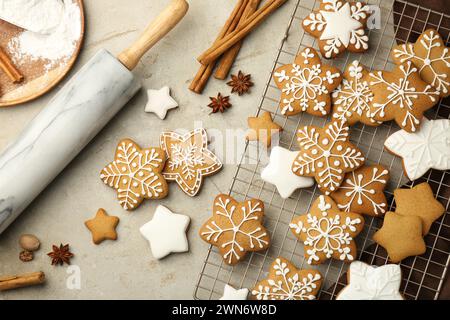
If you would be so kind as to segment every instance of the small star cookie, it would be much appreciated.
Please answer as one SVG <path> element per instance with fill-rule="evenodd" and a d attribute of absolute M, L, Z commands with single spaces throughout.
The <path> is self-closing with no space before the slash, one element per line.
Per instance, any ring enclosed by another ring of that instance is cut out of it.
<path fill-rule="evenodd" d="M 304 243 L 304 247 L 305 256 L 308 264 L 317 265 L 322 263 L 331 258 L 337 259 L 346 262 L 353 261 L 357 253 L 357 248 L 354 239 L 363 229 L 364 225 L 364 218 L 358 214 L 349 212 L 340 211 L 336 204 L 330 197 L 321 195 L 311 206 L 310 213 L 300 216 L 295 217 L 290 224 L 291 230 L 298 239 Z"/>
<path fill-rule="evenodd" d="M 234 199 L 228 195 L 220 194 L 214 199 L 213 213 L 212 217 L 204 223 L 199 232 L 200 237 L 208 243 L 217 247 L 226 264 L 235 265 L 245 256 L 247 252 L 260 251 L 267 249 L 270 243 L 270 238 L 268 233 L 262 224 L 264 213 L 264 204 L 261 200 L 253 199 L 239 203 Z"/>
<path fill-rule="evenodd" d="M 116 228 L 120 220 L 117 216 L 109 216 L 104 209 L 99 209 L 94 219 L 85 221 L 85 225 L 89 230 L 92 234 L 94 244 L 98 245 L 105 240 L 116 240 L 117 238 Z"/>
<path fill-rule="evenodd" d="M 272 137 L 277 134 L 278 134 L 283 130 L 282 127 L 275 123 L 274 123 L 270 112 L 264 112 L 263 114 L 257 117 L 248 117 L 248 123 L 249 129 L 245 138 L 250 141 L 259 141 L 265 145 L 266 147 L 270 147 L 272 144 Z"/>
<path fill-rule="evenodd" d="M 247 295 L 248 297 L 249 290 L 245 288 L 241 289 L 236 289 L 231 286 L 227 284 L 226 284 L 224 288 L 224 293 L 222 297 L 218 300 L 225 300 L 223 301 L 230 300 L 247 300 Z"/>
<path fill-rule="evenodd" d="M 434 197 L 433 192 L 429 184 L 424 182 L 409 189 L 396 189 L 394 192 L 394 197 L 396 204 L 396 213 L 407 216 L 417 216 L 421 218 L 423 223 L 423 236 L 428 234 L 433 223 L 445 213 L 445 207 Z"/>
<path fill-rule="evenodd" d="M 145 112 L 152 112 L 156 114 L 161 120 L 165 119 L 168 111 L 177 107 L 178 107 L 178 103 L 170 96 L 170 88 L 166 86 L 158 90 L 147 90 L 148 102 L 145 108 Z"/>
<path fill-rule="evenodd" d="M 408 257 L 412 256 L 423 255 L 426 251 L 426 246 L 422 234 L 423 227 L 421 218 L 414 216 L 405 216 L 393 212 L 389 212 L 385 215 L 382 228 L 375 233 L 372 239 L 381 246 L 385 248 L 389 256 L 390 262 L 397 263 Z"/>
<path fill-rule="evenodd" d="M 387 201 L 384 192 L 387 183 L 390 177 L 389 171 L 380 165 L 375 165 L 371 166 L 364 166 L 354 171 L 346 174 L 344 181 L 338 190 L 337 190 L 329 195 L 335 200 L 338 205 L 339 209 L 349 212 L 353 212 L 373 216 L 383 216 L 387 209 Z"/>
<path fill-rule="evenodd" d="M 166 162 L 166 158 L 163 150 L 159 148 L 142 149 L 133 141 L 129 139 L 125 139 L 120 141 L 117 147 L 114 161 L 108 165 L 101 171 L 100 176 L 101 180 L 107 185 L 117 190 L 120 205 L 126 210 L 134 210 L 142 203 L 144 199 L 161 199 L 166 197 L 168 193 L 168 186 L 164 178 L 161 173 Z"/>
<path fill-rule="evenodd" d="M 424 112 L 435 105 L 439 96 L 439 92 L 434 89 L 421 79 L 417 68 L 409 61 L 395 67 L 393 71 L 374 71 L 369 74 L 368 80 L 373 93 L 373 100 L 370 108 L 371 116 L 374 120 L 383 122 L 393 120 L 404 130 L 408 132 L 414 132 L 418 131 Z"/>
<path fill-rule="evenodd" d="M 438 90 L 441 97 L 446 97 L 450 95 L 450 57 L 449 48 L 445 46 L 444 42 L 438 32 L 434 29 L 427 29 L 418 39 L 415 44 L 409 43 L 399 45 L 393 48 L 391 55 L 395 63 L 400 64 L 410 60 L 419 70 L 420 75 L 423 80 Z"/>
<path fill-rule="evenodd" d="M 161 259 L 172 253 L 177 253 L 186 252 L 189 250 L 189 246 L 186 234 L 187 229 L 190 223 L 190 219 L 188 216 L 174 213 L 167 208 L 161 205 L 160 204 L 157 208 L 151 221 L 142 226 L 140 229 L 141 234 L 149 241 L 154 258 Z"/>
<path fill-rule="evenodd" d="M 332 115 L 334 119 L 347 119 L 349 126 L 353 126 L 358 122 L 371 126 L 377 126 L 381 124 L 381 122 L 376 121 L 371 117 L 370 106 L 373 100 L 373 93 L 367 80 L 369 72 L 358 60 L 354 60 L 351 64 L 348 65 L 344 73 L 344 77 L 343 81 L 336 90 L 333 91 L 332 95 L 333 111 Z"/>
<path fill-rule="evenodd" d="M 338 87 L 342 79 L 342 75 L 337 68 L 323 64 L 317 53 L 313 48 L 307 47 L 296 57 L 294 63 L 283 66 L 277 69 L 274 74 L 274 80 L 277 87 L 282 91 L 280 105 L 281 114 L 291 116 L 302 112 L 306 112 L 315 116 L 325 116 L 330 112 L 331 106 L 331 92 Z"/>
<path fill-rule="evenodd" d="M 430 120 L 423 118 L 420 131 L 413 133 L 409 133 L 401 129 L 388 137 L 384 144 L 385 148 L 391 153 L 403 158 L 403 166 L 406 176 L 413 181 L 423 176 L 429 169 L 444 170 L 450 170 L 450 120 L 446 119 L 434 120 Z"/>
<path fill-rule="evenodd" d="M 299 270 L 289 261 L 279 256 L 271 265 L 267 279 L 260 281 L 252 291 L 252 296 L 258 300 L 315 300 L 322 284 L 323 279 L 319 271 L 313 270 Z"/>
<path fill-rule="evenodd" d="M 347 279 L 348 285 L 337 295 L 336 300 L 404 300 L 403 296 L 399 292 L 402 279 L 402 274 L 400 266 L 395 264 L 389 264 L 381 266 L 371 266 L 360 261 L 355 261 L 351 263 L 347 272 Z"/>
<path fill-rule="evenodd" d="M 368 37 L 365 30 L 369 16 L 371 15 L 369 6 L 361 2 L 348 2 L 344 0 L 322 0 L 319 9 L 311 13 L 304 19 L 302 23 L 304 30 L 319 39 L 319 47 L 322 54 L 325 58 L 334 58 L 346 50 L 358 53 L 368 50 Z"/>
<path fill-rule="evenodd" d="M 208 144 L 206 131 L 200 128 L 192 131 L 184 135 L 180 135 L 174 132 L 163 132 L 160 136 L 160 143 L 161 147 L 165 152 L 167 156 L 167 161 L 163 171 L 164 178 L 170 181 L 176 181 L 182 190 L 189 196 L 195 196 L 200 190 L 204 177 L 210 176 L 216 173 L 222 168 L 222 164 L 218 158 L 207 148 Z"/>
<path fill-rule="evenodd" d="M 298 130 L 297 139 L 300 147 L 300 151 L 292 166 L 293 172 L 300 176 L 310 176 L 315 178 L 321 191 L 328 195 L 339 187 L 344 179 L 345 173 L 353 171 L 360 167 L 364 164 L 365 159 L 361 151 L 351 143 L 349 141 L 349 126 L 343 118 L 342 120 L 334 120 L 328 124 L 324 128 L 320 128 L 313 126 L 306 126 Z"/>

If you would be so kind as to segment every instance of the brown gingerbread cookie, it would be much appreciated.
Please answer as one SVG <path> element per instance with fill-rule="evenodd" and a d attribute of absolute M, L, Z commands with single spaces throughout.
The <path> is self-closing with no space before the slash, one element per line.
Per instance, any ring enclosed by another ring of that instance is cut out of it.
<path fill-rule="evenodd" d="M 311 13 L 303 20 L 302 25 L 305 31 L 318 38 L 318 42 L 321 53 L 326 58 L 333 58 L 347 50 L 358 53 L 367 51 L 369 47 L 368 43 L 369 39 L 365 31 L 370 14 L 370 8 L 364 2 L 348 2 L 345 0 L 322 0 L 319 8 Z"/>
<path fill-rule="evenodd" d="M 322 63 L 321 59 L 315 50 L 311 47 L 307 47 L 300 53 L 296 57 L 294 63 L 283 66 L 277 69 L 274 74 L 274 81 L 278 88 L 282 91 L 280 105 L 281 115 L 291 116 L 303 112 L 322 117 L 328 114 L 331 108 L 331 92 L 341 83 L 342 77 L 339 69 Z"/>
<path fill-rule="evenodd" d="M 85 225 L 91 233 L 94 244 L 99 244 L 105 240 L 117 240 L 117 235 L 116 228 L 120 220 L 117 216 L 109 216 L 104 209 L 100 208 L 97 212 L 95 218 L 86 221 Z"/>
<path fill-rule="evenodd" d="M 249 129 L 245 138 L 249 141 L 259 141 L 268 148 L 272 145 L 272 137 L 280 133 L 284 129 L 273 121 L 272 116 L 270 112 L 265 112 L 257 117 L 248 117 L 248 123 Z"/>
<path fill-rule="evenodd" d="M 298 270 L 291 262 L 284 258 L 278 256 L 272 264 L 270 268 L 268 277 L 257 284 L 252 291 L 252 296 L 258 300 L 315 300 L 317 296 L 323 281 L 323 279 L 319 271 L 313 270 Z"/>
<path fill-rule="evenodd" d="M 260 200 L 252 199 L 239 203 L 234 199 L 228 195 L 220 194 L 215 198 L 213 208 L 213 216 L 200 228 L 199 235 L 203 240 L 217 247 L 225 262 L 230 265 L 235 265 L 245 256 L 247 252 L 266 250 L 270 244 L 270 238 L 268 233 L 262 224 L 264 213 L 264 203 Z"/>

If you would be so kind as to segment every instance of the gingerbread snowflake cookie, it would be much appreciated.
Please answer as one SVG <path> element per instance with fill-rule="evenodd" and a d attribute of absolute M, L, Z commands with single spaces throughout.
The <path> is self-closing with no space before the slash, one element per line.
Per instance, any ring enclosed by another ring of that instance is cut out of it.
<path fill-rule="evenodd" d="M 336 190 L 340 186 L 344 179 L 345 173 L 354 171 L 363 165 L 365 159 L 361 151 L 349 141 L 349 128 L 346 120 L 333 120 L 323 128 L 319 128 L 314 126 L 306 126 L 298 130 L 297 139 L 300 147 L 300 151 L 292 166 L 293 172 L 300 176 L 310 176 L 315 178 L 321 191 L 327 195 Z"/>
<path fill-rule="evenodd" d="M 199 191 L 203 181 L 203 177 L 210 176 L 216 173 L 222 168 L 222 164 L 218 158 L 207 148 L 208 142 L 206 130 L 200 128 L 184 135 L 180 135 L 174 132 L 165 132 L 160 135 L 160 143 L 161 147 L 165 152 L 167 156 L 167 161 L 163 171 L 164 178 L 170 181 L 176 181 L 182 190 L 189 196 L 195 196 Z"/>
<path fill-rule="evenodd" d="M 116 149 L 115 160 L 108 165 L 101 171 L 100 176 L 101 180 L 107 185 L 117 190 L 119 203 L 126 210 L 134 210 L 142 203 L 144 199 L 161 199 L 166 197 L 168 193 L 168 186 L 162 174 L 166 158 L 163 150 L 159 148 L 154 148 L 142 149 L 133 141 L 129 139 L 125 139 L 120 141 Z"/>
<path fill-rule="evenodd" d="M 330 194 L 331 197 L 335 200 L 338 205 L 339 209 L 349 212 L 353 212 L 373 216 L 380 216 L 384 215 L 387 209 L 387 201 L 384 192 L 387 183 L 390 177 L 389 171 L 380 165 L 375 165 L 371 166 L 364 166 L 353 172 L 346 174 L 344 181 L 337 191 Z"/>
<path fill-rule="evenodd" d="M 421 35 L 415 43 L 408 43 L 396 46 L 392 51 L 392 57 L 394 61 L 399 64 L 410 60 L 419 70 L 420 75 L 424 81 L 431 85 L 439 91 L 441 97 L 446 97 L 450 95 L 450 55 L 449 48 L 445 46 L 444 42 L 438 32 L 434 29 L 428 29 Z"/>
<path fill-rule="evenodd" d="M 325 116 L 330 112 L 331 106 L 331 99 L 330 94 L 340 83 L 342 79 L 342 75 L 337 68 L 323 64 L 317 53 L 313 48 L 307 47 L 297 56 L 294 63 L 283 66 L 277 69 L 274 74 L 274 80 L 278 88 L 282 91 L 280 105 L 280 110 L 283 115 L 290 116 L 303 112 L 316 116 Z"/>
<path fill-rule="evenodd" d="M 290 224 L 291 230 L 298 239 L 304 243 L 305 258 L 307 259 L 308 264 L 318 265 L 324 262 L 328 259 L 332 258 L 347 262 L 355 260 L 357 249 L 354 239 L 362 230 L 364 226 L 364 218 L 358 214 L 349 212 L 340 211 L 337 205 L 330 197 L 321 195 L 312 205 L 309 213 L 294 218 Z"/>
<path fill-rule="evenodd" d="M 392 71 L 376 71 L 369 74 L 369 83 L 372 89 L 374 95 L 371 107 L 371 115 L 375 121 L 386 121 L 395 120 L 398 125 L 407 132 L 414 132 L 418 131 L 424 112 L 435 105 L 439 96 L 439 92 L 426 83 L 421 79 L 417 68 L 409 61 L 399 65 Z"/>
<path fill-rule="evenodd" d="M 215 199 L 213 207 L 213 215 L 201 228 L 199 232 L 200 237 L 205 241 L 217 247 L 223 258 L 224 262 L 230 265 L 235 265 L 245 256 L 247 252 L 264 250 L 268 248 L 270 243 L 270 238 L 267 230 L 263 227 L 262 222 L 264 214 L 264 204 L 261 200 L 253 199 L 239 203 L 231 197 L 220 193 Z"/>
<path fill-rule="evenodd" d="M 320 273 L 315 270 L 298 270 L 290 261 L 278 256 L 272 264 L 267 279 L 260 281 L 252 291 L 252 296 L 258 300 L 315 300 L 322 284 L 323 279 Z"/>
<path fill-rule="evenodd" d="M 323 0 L 318 10 L 312 12 L 304 19 L 302 24 L 305 31 L 318 38 L 320 51 L 325 58 L 333 58 L 340 54 L 346 50 L 359 53 L 368 50 L 369 47 L 368 43 L 369 39 L 365 31 L 368 19 L 370 15 L 370 8 L 365 3 L 359 2 L 348 2 L 344 0 Z"/>
<path fill-rule="evenodd" d="M 369 72 L 357 59 L 347 66 L 347 67 L 344 73 L 344 79 L 337 89 L 333 91 L 332 95 L 333 111 L 332 115 L 334 119 L 346 119 L 350 127 L 358 122 L 371 126 L 376 126 L 382 123 L 374 120 L 371 115 L 370 108 L 373 98 L 373 93 L 370 87 L 367 79 Z"/>

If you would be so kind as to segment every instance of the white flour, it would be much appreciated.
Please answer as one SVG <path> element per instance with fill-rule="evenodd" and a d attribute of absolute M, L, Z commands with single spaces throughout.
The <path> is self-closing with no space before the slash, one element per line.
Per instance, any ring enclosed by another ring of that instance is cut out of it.
<path fill-rule="evenodd" d="M 81 33 L 81 23 L 80 10 L 74 0 L 59 0 L 63 5 L 59 22 L 53 30 L 48 34 L 43 34 L 30 31 L 24 31 L 15 38 L 11 39 L 8 45 L 8 49 L 15 63 L 19 65 L 28 59 L 32 61 L 41 60 L 45 60 L 45 66 L 48 71 L 58 63 L 66 63 L 76 49 L 76 45 Z M 40 0 L 28 0 L 35 5 L 38 11 L 56 12 L 55 8 L 51 7 L 55 5 L 55 1 Z M 38 20 L 46 19 L 46 15 L 33 16 L 36 21 L 34 25 L 45 25 L 45 23 Z M 26 10 L 18 10 L 26 16 Z M 27 0 L 19 0 L 20 3 Z M 49 8 L 45 6 L 52 6 Z"/>

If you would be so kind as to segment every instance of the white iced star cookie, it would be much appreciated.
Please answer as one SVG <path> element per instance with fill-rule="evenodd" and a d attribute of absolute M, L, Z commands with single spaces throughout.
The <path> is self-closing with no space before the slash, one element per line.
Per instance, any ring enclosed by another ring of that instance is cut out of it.
<path fill-rule="evenodd" d="M 249 290 L 245 288 L 241 289 L 236 289 L 231 286 L 227 284 L 226 284 L 224 288 L 224 293 L 222 297 L 218 300 L 247 300 L 247 295 L 248 297 Z"/>
<path fill-rule="evenodd" d="M 419 131 L 415 133 L 411 133 L 401 130 L 391 135 L 385 142 L 385 148 L 390 152 L 403 158 L 403 165 L 405 173 L 410 180 L 416 180 L 425 174 L 429 169 L 444 170 L 450 169 L 450 120 L 446 119 L 436 120 L 429 120 L 424 117 Z"/>
<path fill-rule="evenodd" d="M 157 259 L 161 259 L 170 254 L 171 253 L 187 252 L 189 248 L 186 232 L 190 222 L 190 218 L 184 215 L 173 213 L 167 208 L 161 205 L 159 205 L 156 210 L 152 220 L 147 223 L 140 228 L 141 233 L 149 242 L 153 256 Z"/>
<path fill-rule="evenodd" d="M 293 173 L 291 168 L 294 161 L 298 154 L 298 152 L 294 152 L 278 146 L 273 148 L 270 157 L 270 161 L 267 167 L 262 171 L 261 176 L 262 179 L 267 182 L 275 185 L 280 195 L 284 199 L 288 199 L 296 189 L 310 187 L 314 185 L 314 179 L 310 177 L 300 177 Z"/>
<path fill-rule="evenodd" d="M 359 2 L 348 2 L 345 0 L 323 0 L 319 9 L 311 13 L 304 19 L 302 24 L 305 31 L 318 38 L 320 51 L 325 58 L 334 58 L 346 50 L 359 53 L 368 50 L 368 37 L 365 30 L 370 13 L 370 8 L 365 3 Z"/>
<path fill-rule="evenodd" d="M 351 263 L 347 274 L 348 284 L 338 295 L 336 300 L 403 300 L 403 298 L 399 291 L 402 279 L 400 266 L 394 264 L 390 264 L 378 267 L 371 266 L 359 261 L 356 261 Z"/>
<path fill-rule="evenodd" d="M 178 103 L 170 96 L 170 88 L 166 86 L 158 90 L 153 90 L 151 89 L 147 90 L 148 100 L 147 104 L 145 108 L 145 112 L 151 113 L 155 113 L 161 120 L 164 120 L 166 116 L 168 111 L 177 107 L 178 107 Z"/>

